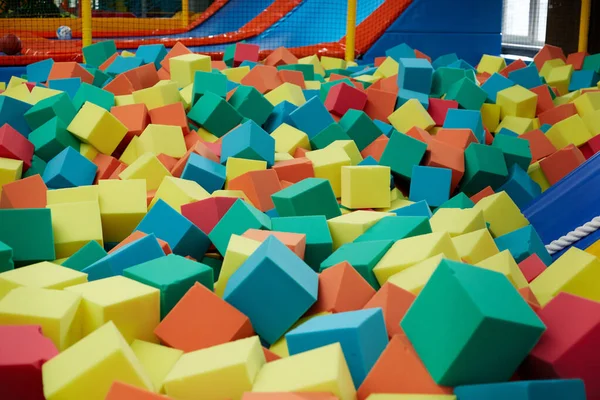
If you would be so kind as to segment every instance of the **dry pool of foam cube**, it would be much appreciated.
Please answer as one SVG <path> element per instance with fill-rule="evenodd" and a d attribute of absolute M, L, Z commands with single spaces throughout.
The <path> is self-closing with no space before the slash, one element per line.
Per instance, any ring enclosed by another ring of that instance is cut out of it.
<path fill-rule="evenodd" d="M 179 43 L 170 50 L 156 44 L 117 54 L 114 42 L 106 41 L 84 48 L 87 64 L 46 60 L 27 66 L 27 74 L 0 85 L 0 398 L 8 400 L 158 400 L 163 399 L 242 400 L 567 400 L 600 399 L 600 250 L 571 248 L 553 258 L 521 211 L 600 150 L 600 55 L 566 54 L 548 45 L 529 63 L 484 55 L 476 67 L 450 53 L 433 60 L 403 43 L 390 49 L 371 66 L 325 56 L 296 57 L 284 47 L 261 59 L 256 45 L 242 43 L 228 47 L 222 62 L 194 53 Z"/>

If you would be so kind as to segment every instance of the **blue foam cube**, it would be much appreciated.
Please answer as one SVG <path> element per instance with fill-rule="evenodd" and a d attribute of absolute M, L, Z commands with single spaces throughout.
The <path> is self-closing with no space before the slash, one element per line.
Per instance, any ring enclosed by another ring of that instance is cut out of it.
<path fill-rule="evenodd" d="M 84 103 L 88 101 L 101 107 L 109 111 L 114 104 L 114 94 L 84 82 L 82 83 L 75 96 L 73 100 L 73 104 L 78 111 L 82 107 Z"/>
<path fill-rule="evenodd" d="M 81 271 L 88 274 L 88 280 L 91 281 L 119 275 L 123 275 L 123 270 L 132 266 L 140 264 L 157 258 L 164 257 L 164 253 L 154 234 L 150 234 L 137 240 L 127 244 L 86 267 Z"/>
<path fill-rule="evenodd" d="M 238 66 L 243 67 L 248 66 L 251 70 L 254 66 L 258 65 L 258 63 L 253 61 L 247 60 L 245 60 Z"/>
<path fill-rule="evenodd" d="M 81 85 L 81 78 L 77 77 L 78 78 L 69 78 L 57 79 L 48 81 L 48 87 L 51 89 L 59 90 L 63 91 L 68 94 L 71 100 L 73 100 L 78 90 Z"/>
<path fill-rule="evenodd" d="M 7 96 L 0 96 L 0 125 L 9 124 L 22 135 L 27 138 L 31 130 L 24 117 L 24 115 L 28 110 L 32 108 L 32 105 Z"/>
<path fill-rule="evenodd" d="M 516 84 L 521 86 L 527 89 L 532 89 L 543 84 L 536 66 L 533 62 L 532 64 L 524 68 L 509 72 L 508 78 Z"/>
<path fill-rule="evenodd" d="M 515 132 L 506 128 L 502 128 L 499 132 L 496 133 L 496 137 L 498 135 L 508 135 L 508 136 L 517 138 L 520 136 Z"/>
<path fill-rule="evenodd" d="M 305 99 L 308 100 L 315 98 L 319 98 L 320 101 L 320 90 L 318 89 L 304 89 L 303 92 Z"/>
<path fill-rule="evenodd" d="M 337 313 L 313 318 L 302 324 L 285 335 L 290 356 L 320 347 L 339 342 L 341 346 L 355 386 L 360 386 L 388 343 L 388 338 L 382 308 L 371 308 L 369 309 Z"/>
<path fill-rule="evenodd" d="M 48 162 L 44 171 L 42 177 L 47 187 L 51 189 L 58 189 L 75 187 L 88 185 L 92 185 L 97 171 L 97 166 L 70 146 L 68 146 Z"/>
<path fill-rule="evenodd" d="M 382 134 L 386 135 L 389 138 L 391 134 L 394 129 L 392 125 L 377 119 L 373 121 L 377 127 L 381 130 Z"/>
<path fill-rule="evenodd" d="M 446 116 L 443 126 L 444 128 L 455 129 L 467 128 L 472 130 L 479 143 L 485 143 L 485 131 L 482 120 L 481 113 L 477 110 L 449 109 Z"/>
<path fill-rule="evenodd" d="M 253 121 L 249 120 L 229 132 L 222 140 L 221 164 L 225 164 L 228 158 L 232 157 L 249 159 L 266 161 L 268 167 L 273 166 L 275 154 L 275 140 L 257 124 Z"/>
<path fill-rule="evenodd" d="M 397 61 L 403 58 L 416 58 L 415 50 L 405 43 L 402 43 L 394 47 L 387 49 L 385 53 L 387 57 L 390 57 Z"/>
<path fill-rule="evenodd" d="M 422 216 L 430 218 L 432 215 L 431 209 L 426 200 L 422 200 L 413 204 L 390 211 L 399 216 Z"/>
<path fill-rule="evenodd" d="M 456 68 L 475 71 L 476 69 L 470 64 L 464 60 L 460 59 L 456 61 L 447 65 L 447 67 L 452 68 Z"/>
<path fill-rule="evenodd" d="M 427 59 L 415 58 L 401 58 L 399 61 L 399 67 L 397 79 L 398 86 L 400 89 L 404 89 L 420 93 L 429 94 L 431 90 L 433 73 L 433 68 L 431 64 Z"/>
<path fill-rule="evenodd" d="M 226 167 L 213 161 L 199 155 L 195 153 L 191 153 L 187 163 L 182 173 L 181 178 L 189 180 L 195 181 L 207 191 L 211 193 L 222 188 L 226 179 Z"/>
<path fill-rule="evenodd" d="M 114 76 L 128 71 L 141 66 L 145 64 L 144 60 L 139 57 L 129 57 L 117 56 L 113 62 L 105 69 L 105 73 Z"/>
<path fill-rule="evenodd" d="M 451 169 L 423 166 L 413 166 L 412 176 L 410 185 L 409 200 L 416 202 L 425 200 L 430 206 L 437 207 L 449 200 L 452 175 Z"/>
<path fill-rule="evenodd" d="M 526 226 L 501 236 L 495 239 L 496 244 L 500 251 L 509 250 L 517 262 L 518 264 L 534 253 L 548 266 L 552 263 L 552 259 L 544 245 L 536 230 L 530 225 Z"/>
<path fill-rule="evenodd" d="M 285 123 L 290 125 L 294 125 L 293 124 L 289 116 L 292 112 L 298 108 L 297 106 L 287 101 L 283 101 L 274 107 L 274 108 L 267 120 L 263 125 L 263 127 L 268 133 L 272 133 L 276 129 L 282 124 Z"/>
<path fill-rule="evenodd" d="M 456 53 L 450 53 L 448 54 L 442 55 L 435 59 L 432 63 L 433 69 L 437 69 L 441 67 L 445 67 L 449 65 L 458 61 L 459 61 L 459 59 Z"/>
<path fill-rule="evenodd" d="M 160 198 L 148 212 L 140 222 L 136 229 L 148 234 L 154 233 L 158 238 L 167 242 L 171 248 L 173 253 L 183 256 L 190 256 L 197 260 L 199 260 L 203 258 L 210 244 L 208 237 L 204 232 L 161 199 Z"/>
<path fill-rule="evenodd" d="M 157 70 L 161 68 L 161 62 L 167 54 L 167 50 L 163 44 L 154 44 L 152 45 L 143 45 L 139 46 L 136 52 L 136 57 L 141 58 L 145 64 L 152 63 L 154 64 Z"/>
<path fill-rule="evenodd" d="M 497 189 L 500 191 L 505 191 L 520 209 L 525 209 L 528 204 L 530 203 L 542 193 L 539 184 L 532 180 L 530 176 L 521 167 L 515 164 L 509 168 L 509 176 L 505 183 Z"/>
<path fill-rule="evenodd" d="M 272 344 L 285 334 L 290 328 L 317 300 L 318 284 L 318 275 L 301 259 L 292 251 L 274 237 L 270 235 L 229 279 L 223 298 L 249 318 L 256 333 L 267 343 Z"/>
<path fill-rule="evenodd" d="M 328 126 L 335 122 L 333 118 L 319 98 L 312 98 L 290 113 L 289 116 L 293 126 L 307 134 L 310 140 L 311 139 Z"/>
<path fill-rule="evenodd" d="M 27 65 L 26 69 L 26 73 L 28 77 L 28 81 L 33 82 L 46 82 L 52 68 L 54 64 L 54 60 L 50 58 L 45 60 L 44 60 Z"/>
<path fill-rule="evenodd" d="M 401 88 L 400 88 L 398 92 L 396 104 L 396 108 L 399 108 L 403 105 L 408 101 L 412 99 L 417 99 L 422 106 L 426 109 L 430 108 L 429 107 L 429 97 L 427 93 L 423 93 Z"/>
<path fill-rule="evenodd" d="M 600 79 L 600 76 L 597 71 L 587 70 L 582 70 L 580 71 L 574 71 L 572 75 L 569 87 L 570 92 L 586 88 L 595 87 Z"/>
<path fill-rule="evenodd" d="M 511 87 L 515 85 L 515 83 L 509 79 L 497 73 L 493 73 L 480 87 L 486 92 L 487 96 L 487 102 L 495 103 L 497 98 L 497 93 L 501 91 Z"/>
<path fill-rule="evenodd" d="M 544 124 L 539 128 L 542 132 L 546 133 L 546 132 L 551 129 L 552 125 L 548 124 Z"/>
<path fill-rule="evenodd" d="M 584 382 L 579 379 L 557 379 L 555 380 L 519 381 L 471 385 L 459 386 L 454 389 L 454 393 L 459 400 L 504 400 L 508 399 L 515 400 L 586 400 L 586 394 Z"/>

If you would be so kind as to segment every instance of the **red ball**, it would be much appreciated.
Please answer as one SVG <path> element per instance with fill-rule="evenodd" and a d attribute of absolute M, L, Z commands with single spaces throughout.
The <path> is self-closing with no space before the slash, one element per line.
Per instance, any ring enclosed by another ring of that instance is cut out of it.
<path fill-rule="evenodd" d="M 7 34 L 2 38 L 1 43 L 0 50 L 7 55 L 15 55 L 21 52 L 22 46 L 21 41 L 19 37 L 13 34 Z"/>

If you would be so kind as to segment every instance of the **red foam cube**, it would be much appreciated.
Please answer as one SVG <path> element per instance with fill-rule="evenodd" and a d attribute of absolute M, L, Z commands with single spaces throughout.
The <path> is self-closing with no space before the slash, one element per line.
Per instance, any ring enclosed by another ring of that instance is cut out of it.
<path fill-rule="evenodd" d="M 447 113 L 449 109 L 458 109 L 458 102 L 453 100 L 447 100 L 431 98 L 429 102 L 428 112 L 434 121 L 437 126 L 442 126 L 446 118 Z"/>
<path fill-rule="evenodd" d="M 538 99 L 536 111 L 536 115 L 539 115 L 554 108 L 555 106 L 552 99 L 550 92 L 547 85 L 542 85 L 537 87 L 530 89 L 530 91 L 538 95 Z"/>
<path fill-rule="evenodd" d="M 328 93 L 325 103 L 326 108 L 332 113 L 341 117 L 350 109 L 362 110 L 365 108 L 367 101 L 367 94 L 360 90 L 345 83 L 340 83 L 340 84 L 333 86 Z"/>
<path fill-rule="evenodd" d="M 208 235 L 237 199 L 228 197 L 211 197 L 181 206 L 181 214 L 188 219 L 201 230 Z"/>
<path fill-rule="evenodd" d="M 23 162 L 23 171 L 25 171 L 31 167 L 31 163 L 35 148 L 33 144 L 11 126 L 7 122 L 4 125 L 0 127 L 0 157 L 24 161 Z"/>
<path fill-rule="evenodd" d="M 579 147 L 586 160 L 590 158 L 595 154 L 600 151 L 600 135 L 597 135 L 587 141 L 586 143 Z"/>
<path fill-rule="evenodd" d="M 235 49 L 233 61 L 234 67 L 238 67 L 243 61 L 259 62 L 259 47 L 260 46 L 246 43 L 237 43 Z"/>
<path fill-rule="evenodd" d="M 534 58 L 534 62 L 539 72 L 541 70 L 546 61 L 554 59 L 560 59 L 566 63 L 566 58 L 563 50 L 559 47 L 546 44 L 536 55 Z"/>
<path fill-rule="evenodd" d="M 475 203 L 477 203 L 484 198 L 494 194 L 495 193 L 493 189 L 489 186 L 487 186 L 479 192 L 469 198 Z"/>
<path fill-rule="evenodd" d="M 513 62 L 500 71 L 500 74 L 507 78 L 508 78 L 509 73 L 523 68 L 527 67 L 527 65 L 523 60 L 519 59 Z"/>
<path fill-rule="evenodd" d="M 567 58 L 567 62 L 566 63 L 570 65 L 573 65 L 574 70 L 580 70 L 582 69 L 585 58 L 589 55 L 587 52 L 579 52 L 570 54 Z"/>
<path fill-rule="evenodd" d="M 537 254 L 533 254 L 528 257 L 519 263 L 518 265 L 525 278 L 526 278 L 528 283 L 532 281 L 543 272 L 546 268 L 546 266 Z"/>

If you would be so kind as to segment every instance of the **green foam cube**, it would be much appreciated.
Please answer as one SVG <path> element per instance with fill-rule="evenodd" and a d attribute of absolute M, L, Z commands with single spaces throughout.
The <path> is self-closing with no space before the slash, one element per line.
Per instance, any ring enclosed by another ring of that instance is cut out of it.
<path fill-rule="evenodd" d="M 14 269 L 13 256 L 13 251 L 11 247 L 4 243 L 5 242 L 0 241 L 0 273 Z"/>
<path fill-rule="evenodd" d="M 437 208 L 455 208 L 464 209 L 473 208 L 476 204 L 465 194 L 461 192 L 451 198 Z"/>
<path fill-rule="evenodd" d="M 103 41 L 94 43 L 83 48 L 83 53 L 86 65 L 94 67 L 98 67 L 111 57 L 115 53 L 117 52 L 116 43 L 112 40 Z"/>
<path fill-rule="evenodd" d="M 34 153 L 32 160 L 31 167 L 23 174 L 23 178 L 24 178 L 35 175 L 43 175 L 44 172 L 46 167 L 46 162 L 36 155 Z"/>
<path fill-rule="evenodd" d="M 391 216 L 381 219 L 377 222 L 364 233 L 354 240 L 354 242 L 389 240 L 396 241 L 410 237 L 432 233 L 432 230 L 428 218 L 421 216 Z"/>
<path fill-rule="evenodd" d="M 54 236 L 52 228 L 51 213 L 51 209 L 0 209 L 0 241 L 3 242 L 13 250 L 13 260 L 17 266 L 30 264 L 43 261 L 51 261 L 55 260 Z"/>
<path fill-rule="evenodd" d="M 515 164 L 525 171 L 527 171 L 531 162 L 532 158 L 530 147 L 530 142 L 524 139 L 502 134 L 500 134 L 495 136 L 492 146 L 500 149 L 503 153 L 507 169 L 509 169 Z"/>
<path fill-rule="evenodd" d="M 196 71 L 194 77 L 194 81 L 192 89 L 192 96 L 193 94 L 192 104 L 195 104 L 202 96 L 208 92 L 210 92 L 220 97 L 225 98 L 227 94 L 227 77 L 219 72 L 218 73 L 212 72 Z"/>
<path fill-rule="evenodd" d="M 449 87 L 445 99 L 457 101 L 460 107 L 466 109 L 479 111 L 487 98 L 487 93 L 474 82 L 467 78 L 463 78 Z"/>
<path fill-rule="evenodd" d="M 62 266 L 79 271 L 81 271 L 85 268 L 93 264 L 108 255 L 105 249 L 96 241 L 94 240 L 89 242 L 72 255 L 66 260 L 62 264 Z"/>
<path fill-rule="evenodd" d="M 242 120 L 242 115 L 231 105 L 218 95 L 210 92 L 207 92 L 196 102 L 188 114 L 188 118 L 200 125 L 217 137 L 221 137 L 239 124 Z"/>
<path fill-rule="evenodd" d="M 312 150 L 322 149 L 326 147 L 330 144 L 338 140 L 352 140 L 344 130 L 338 123 L 332 123 L 321 131 L 310 140 L 310 145 Z"/>
<path fill-rule="evenodd" d="M 239 85 L 231 97 L 229 102 L 242 116 L 254 120 L 259 125 L 263 125 L 271 114 L 274 108 L 274 107 L 256 88 L 249 86 Z"/>
<path fill-rule="evenodd" d="M 114 104 L 115 98 L 114 94 L 84 82 L 79 88 L 73 100 L 73 104 L 76 110 L 78 110 L 82 107 L 85 102 L 90 102 L 99 106 L 109 111 Z"/>
<path fill-rule="evenodd" d="M 69 146 L 79 151 L 80 145 L 80 141 L 67 131 L 67 125 L 56 116 L 31 132 L 28 139 L 34 146 L 36 155 L 46 162 L 52 159 L 67 147 Z"/>
<path fill-rule="evenodd" d="M 202 258 L 201 263 L 208 266 L 212 268 L 213 272 L 214 282 L 218 281 L 223 262 L 223 260 L 222 259 L 213 257 L 206 256 Z"/>
<path fill-rule="evenodd" d="M 444 67 L 440 67 L 434 71 L 432 83 L 432 97 L 440 97 L 448 92 L 451 86 L 465 78 L 475 81 L 475 77 L 466 70 L 458 68 Z"/>
<path fill-rule="evenodd" d="M 388 143 L 382 154 L 379 164 L 390 167 L 393 174 L 401 178 L 410 179 L 412 175 L 413 166 L 420 163 L 426 152 L 427 144 L 397 131 L 394 131 L 391 135 Z"/>
<path fill-rule="evenodd" d="M 327 179 L 315 178 L 307 178 L 276 193 L 271 196 L 279 217 L 323 215 L 328 219 L 336 217 L 341 215 L 341 211 L 330 183 Z"/>
<path fill-rule="evenodd" d="M 340 120 L 339 124 L 351 139 L 355 141 L 359 151 L 363 150 L 370 144 L 380 136 L 382 135 L 382 132 L 368 115 L 362 111 L 351 109 L 350 108 Z"/>
<path fill-rule="evenodd" d="M 494 189 L 503 184 L 508 175 L 508 171 L 502 150 L 494 147 L 476 143 L 471 143 L 465 151 L 465 173 L 460 184 L 461 190 L 468 194 L 473 194 L 477 193 L 489 185 Z"/>
<path fill-rule="evenodd" d="M 35 130 L 53 118 L 57 118 L 63 122 L 66 125 L 70 124 L 77 112 L 70 98 L 67 93 L 61 93 L 59 94 L 42 100 L 37 103 L 24 114 L 24 118 L 32 130 Z"/>

